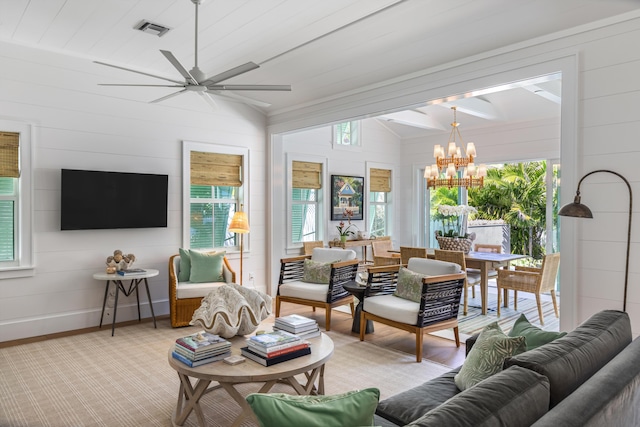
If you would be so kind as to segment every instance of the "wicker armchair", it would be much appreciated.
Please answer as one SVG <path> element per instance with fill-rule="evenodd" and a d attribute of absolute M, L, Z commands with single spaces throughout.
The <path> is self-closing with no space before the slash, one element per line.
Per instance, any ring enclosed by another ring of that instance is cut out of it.
<path fill-rule="evenodd" d="M 427 249 L 420 247 L 409 247 L 401 246 L 400 249 L 401 260 L 401 264 L 407 265 L 410 258 L 414 257 L 423 258 L 427 258 Z"/>
<path fill-rule="evenodd" d="M 313 307 L 314 312 L 316 307 L 325 308 L 325 330 L 330 332 L 331 309 L 349 303 L 353 317 L 355 308 L 353 296 L 343 288 L 344 284 L 355 280 L 359 262 L 354 251 L 341 249 L 315 248 L 312 255 L 305 255 L 291 258 L 281 259 L 281 267 L 276 299 L 276 309 L 275 316 L 279 318 L 281 302 L 285 302 Z M 331 262 L 331 268 L 329 285 L 303 282 L 304 272 L 304 263 L 306 259 L 322 262 Z"/>
<path fill-rule="evenodd" d="M 501 296 L 501 289 L 505 290 L 505 307 L 508 307 L 508 295 L 506 291 L 510 289 L 514 290 L 514 310 L 517 310 L 517 291 L 534 293 L 536 298 L 541 326 L 545 324 L 544 323 L 540 293 L 550 292 L 554 308 L 555 316 L 559 317 L 555 288 L 556 279 L 559 267 L 560 257 L 560 253 L 547 254 L 543 259 L 542 266 L 539 268 L 516 266 L 514 270 L 498 270 L 497 283 L 497 294 L 498 300 L 497 315 L 500 316 Z"/>
<path fill-rule="evenodd" d="M 373 258 L 373 262 L 374 266 L 391 265 L 400 264 L 400 254 L 391 252 L 388 251 L 393 250 L 392 240 L 388 239 L 377 239 L 371 243 Z"/>
<path fill-rule="evenodd" d="M 465 286 L 463 296 L 463 314 L 467 316 L 468 310 L 468 288 L 471 287 L 473 292 L 473 296 L 475 299 L 475 285 L 481 284 L 481 276 L 479 270 L 472 271 L 466 268 L 465 255 L 463 251 L 455 251 L 435 249 L 434 251 L 435 259 L 441 261 L 452 262 L 458 264 L 466 274 Z"/>
<path fill-rule="evenodd" d="M 400 265 L 375 267 L 368 267 L 368 277 L 363 300 L 363 307 L 360 319 L 360 340 L 364 341 L 367 319 L 416 334 L 416 361 L 421 363 L 423 352 L 423 334 L 453 327 L 457 348 L 460 344 L 458 325 L 458 317 L 461 295 L 464 287 L 465 275 L 457 264 L 428 259 L 413 258 L 408 265 L 408 269 L 426 276 L 422 280 L 421 298 L 419 303 L 393 295 L 397 287 Z"/>
<path fill-rule="evenodd" d="M 202 283 L 178 282 L 180 259 L 180 255 L 177 254 L 170 257 L 168 265 L 169 273 L 169 295 L 171 326 L 176 327 L 189 326 L 191 320 L 196 309 L 200 307 L 202 300 L 210 291 L 219 286 L 224 285 L 224 283 Z M 223 275 L 226 283 L 235 283 L 235 273 L 230 266 L 225 256 L 223 264 Z"/>

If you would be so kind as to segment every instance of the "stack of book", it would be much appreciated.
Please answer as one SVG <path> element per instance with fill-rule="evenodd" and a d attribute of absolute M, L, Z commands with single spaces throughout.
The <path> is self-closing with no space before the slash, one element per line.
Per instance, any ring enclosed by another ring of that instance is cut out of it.
<path fill-rule="evenodd" d="M 296 335 L 282 330 L 274 330 L 273 332 L 252 336 L 247 341 L 247 346 L 241 349 L 242 355 L 265 366 L 269 366 L 312 353 L 308 342 L 302 339 Z"/>
<path fill-rule="evenodd" d="M 231 342 L 217 335 L 204 331 L 177 339 L 172 354 L 173 358 L 178 360 L 191 367 L 196 367 L 208 363 L 224 359 L 230 355 Z"/>
<path fill-rule="evenodd" d="M 274 326 L 274 330 L 281 330 L 292 333 L 299 336 L 300 338 L 304 340 L 320 336 L 320 331 L 317 322 L 313 319 L 295 314 L 287 316 L 276 318 Z"/>

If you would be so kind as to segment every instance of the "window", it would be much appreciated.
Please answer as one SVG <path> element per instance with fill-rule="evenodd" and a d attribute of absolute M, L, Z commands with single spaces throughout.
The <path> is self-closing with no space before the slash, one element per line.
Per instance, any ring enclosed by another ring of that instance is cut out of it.
<path fill-rule="evenodd" d="M 193 249 L 210 249 L 233 248 L 239 246 L 239 241 L 236 233 L 229 232 L 228 228 L 235 212 L 240 209 L 246 189 L 245 177 L 247 150 L 231 147 L 185 142 L 183 153 L 185 161 L 184 187 L 186 195 L 184 213 L 188 218 L 183 245 Z"/>
<path fill-rule="evenodd" d="M 291 195 L 290 204 L 291 208 L 290 223 L 290 245 L 297 246 L 301 243 L 307 241 L 321 240 L 322 238 L 319 231 L 320 213 L 320 204 L 321 196 L 320 191 L 322 187 L 322 163 L 298 161 L 291 161 Z"/>
<path fill-rule="evenodd" d="M 31 179 L 31 126 L 22 123 L 0 120 L 0 278 L 23 277 L 33 274 L 33 253 L 31 221 L 32 210 L 31 201 L 32 188 Z"/>
<path fill-rule="evenodd" d="M 391 170 L 385 169 L 371 168 L 369 171 L 369 184 L 370 188 L 369 199 L 369 236 L 385 236 L 390 234 L 388 223 L 389 221 L 389 200 L 388 195 L 391 190 Z"/>
<path fill-rule="evenodd" d="M 355 147 L 361 145 L 360 136 L 360 121 L 350 121 L 348 122 L 344 122 L 333 126 L 334 138 L 334 146 L 348 146 Z"/>

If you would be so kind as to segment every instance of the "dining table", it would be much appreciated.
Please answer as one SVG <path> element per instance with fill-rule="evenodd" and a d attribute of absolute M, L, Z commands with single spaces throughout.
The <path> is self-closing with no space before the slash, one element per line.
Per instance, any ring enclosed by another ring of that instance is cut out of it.
<path fill-rule="evenodd" d="M 471 251 L 465 255 L 466 268 L 473 268 L 480 271 L 481 280 L 480 284 L 481 290 L 481 311 L 482 315 L 487 315 L 488 297 L 488 292 L 489 272 L 495 269 L 508 267 L 511 261 L 527 257 L 526 255 L 506 253 L 501 253 L 481 252 Z M 427 258 L 435 259 L 435 253 L 433 248 L 427 248 Z"/>

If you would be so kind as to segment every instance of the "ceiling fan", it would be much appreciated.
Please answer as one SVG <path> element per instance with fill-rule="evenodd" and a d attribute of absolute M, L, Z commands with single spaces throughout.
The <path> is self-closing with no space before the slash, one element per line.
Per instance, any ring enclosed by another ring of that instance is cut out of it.
<path fill-rule="evenodd" d="M 258 68 L 260 66 L 252 61 L 207 78 L 198 66 L 198 8 L 205 0 L 190 0 L 195 6 L 195 64 L 191 70 L 187 71 L 171 52 L 164 50 L 159 50 L 185 79 L 185 82 L 98 61 L 94 61 L 95 63 L 156 78 L 168 81 L 175 84 L 160 84 L 156 85 L 150 84 L 99 84 L 103 86 L 127 86 L 181 88 L 181 90 L 154 100 L 150 103 L 160 102 L 186 92 L 194 92 L 201 96 L 212 108 L 217 109 L 216 103 L 210 95 L 213 94 L 239 100 L 245 103 L 261 107 L 267 107 L 271 104 L 233 93 L 233 91 L 291 91 L 291 85 L 258 85 L 236 84 L 225 84 L 221 82 Z"/>

